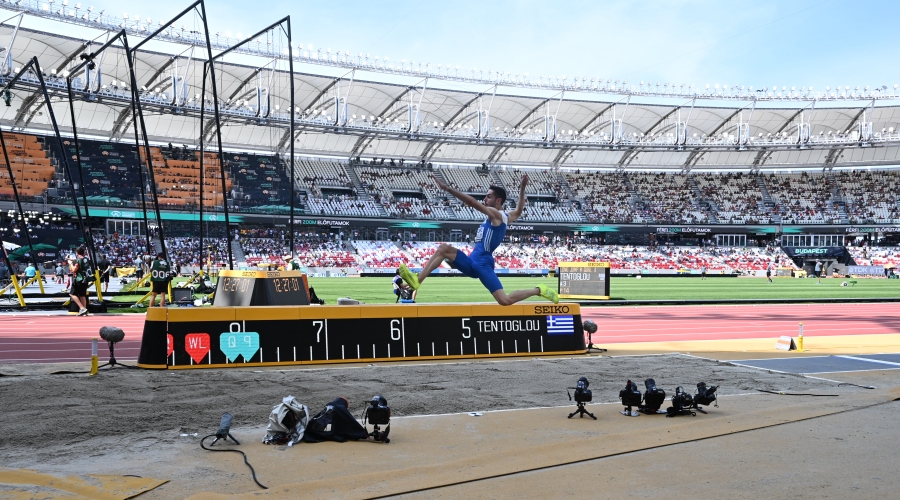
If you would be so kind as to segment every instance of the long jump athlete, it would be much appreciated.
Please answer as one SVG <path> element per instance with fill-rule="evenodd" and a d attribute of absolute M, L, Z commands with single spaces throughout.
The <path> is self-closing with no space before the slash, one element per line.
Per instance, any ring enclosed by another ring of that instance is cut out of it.
<path fill-rule="evenodd" d="M 405 264 L 400 265 L 400 275 L 412 289 L 418 290 L 423 281 L 446 260 L 451 267 L 470 277 L 479 279 L 500 305 L 511 305 L 527 298 L 538 295 L 555 303 L 559 302 L 557 292 L 543 284 L 533 288 L 506 293 L 494 270 L 494 259 L 492 254 L 502 242 L 509 224 L 517 220 L 522 214 L 526 200 L 525 192 L 529 176 L 524 175 L 521 182 L 518 202 L 514 211 L 508 213 L 501 211 L 507 198 L 506 190 L 498 186 L 490 186 L 482 202 L 445 184 L 440 179 L 434 178 L 438 186 L 469 206 L 485 214 L 486 220 L 479 226 L 471 254 L 467 255 L 448 244 L 442 243 L 417 275 L 411 272 Z"/>

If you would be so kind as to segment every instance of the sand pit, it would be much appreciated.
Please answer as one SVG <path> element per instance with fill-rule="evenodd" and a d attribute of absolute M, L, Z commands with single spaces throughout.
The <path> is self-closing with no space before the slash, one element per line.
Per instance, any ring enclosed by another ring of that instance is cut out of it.
<path fill-rule="evenodd" d="M 0 415 L 0 449 L 7 467 L 22 467 L 46 471 L 133 474 L 169 479 L 173 482 L 147 494 L 148 499 L 206 491 L 227 492 L 229 483 L 240 491 L 253 491 L 244 464 L 235 464 L 233 473 L 223 475 L 222 471 L 204 462 L 206 456 L 196 454 L 197 438 L 183 435 L 197 433 L 201 437 L 214 431 L 223 410 L 235 414 L 234 430 L 255 445 L 262 438 L 270 409 L 286 395 L 293 395 L 316 411 L 337 395 L 349 397 L 352 412 L 358 415 L 367 400 L 379 392 L 387 397 L 395 417 L 571 405 L 564 390 L 582 375 L 590 379 L 595 402 L 614 402 L 628 377 L 640 382 L 652 376 L 670 395 L 679 384 L 691 392 L 698 381 L 721 386 L 720 395 L 748 393 L 761 389 L 803 392 L 861 393 L 865 390 L 798 376 L 771 373 L 683 355 L 557 358 L 451 363 L 371 365 L 335 368 L 272 370 L 237 369 L 180 371 L 117 370 L 90 377 L 79 375 L 31 375 L 28 366 L 16 368 L 24 376 L 0 378 L 0 397 L 5 409 Z M 306 457 L 327 455 L 330 444 L 306 445 L 284 452 Z"/>

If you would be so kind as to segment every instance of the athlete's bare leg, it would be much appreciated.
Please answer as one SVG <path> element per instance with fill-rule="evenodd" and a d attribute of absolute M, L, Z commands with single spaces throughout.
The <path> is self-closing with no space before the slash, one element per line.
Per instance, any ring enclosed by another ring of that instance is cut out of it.
<path fill-rule="evenodd" d="M 431 272 L 438 268 L 445 259 L 452 263 L 456 258 L 458 249 L 446 243 L 442 243 L 437 249 L 423 268 L 418 274 L 418 279 L 419 283 L 429 276 Z"/>
<path fill-rule="evenodd" d="M 508 294 L 502 289 L 496 291 L 492 294 L 498 304 L 506 306 L 511 305 L 530 297 L 540 295 L 540 291 L 536 286 L 535 288 L 513 291 L 512 293 Z"/>

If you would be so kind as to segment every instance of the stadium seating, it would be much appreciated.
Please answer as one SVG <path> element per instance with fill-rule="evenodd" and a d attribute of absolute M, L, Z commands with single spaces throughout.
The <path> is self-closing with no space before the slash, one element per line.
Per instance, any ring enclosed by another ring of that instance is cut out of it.
<path fill-rule="evenodd" d="M 21 198 L 27 201 L 34 201 L 34 198 L 42 196 L 49 186 L 55 170 L 38 137 L 33 135 L 6 132 L 2 135 L 14 178 L 16 190 Z M 10 176 L 5 158 L 0 154 L 0 199 L 14 199 L 13 181 Z"/>
<path fill-rule="evenodd" d="M 804 172 L 800 174 L 764 174 L 765 183 L 770 194 L 777 204 L 777 211 L 783 223 L 794 224 L 798 223 L 815 224 L 828 224 L 840 221 L 840 214 L 833 204 L 832 183 L 825 175 L 816 173 L 811 174 Z"/>
<path fill-rule="evenodd" d="M 274 155 L 237 154 L 225 153 L 225 165 L 231 179 L 235 180 L 235 186 L 232 192 L 232 199 L 235 207 L 243 208 L 264 206 L 269 208 L 281 206 L 286 208 L 290 203 L 290 177 L 281 159 Z"/>
<path fill-rule="evenodd" d="M 393 242 L 387 241 L 371 241 L 364 240 L 354 242 L 360 261 L 365 267 L 374 268 L 397 268 L 401 263 L 410 264 L 410 260 L 409 255 L 400 250 Z"/>
<path fill-rule="evenodd" d="M 300 188 L 308 188 L 316 196 L 322 197 L 321 188 L 328 187 L 354 190 L 354 186 L 347 172 L 345 164 L 336 161 L 326 160 L 302 159 L 297 159 L 295 162 L 295 178 Z"/>
<path fill-rule="evenodd" d="M 310 215 L 331 216 L 339 215 L 342 216 L 365 217 L 383 217 L 379 204 L 371 200 L 361 200 L 348 195 L 336 195 L 325 198 L 309 197 L 305 200 L 307 211 Z"/>
<path fill-rule="evenodd" d="M 868 266 L 889 266 L 900 267 L 900 248 L 896 247 L 884 247 L 875 246 L 871 247 L 846 247 L 853 258 L 857 265 Z"/>
<path fill-rule="evenodd" d="M 454 168 L 440 168 L 440 173 L 449 185 L 465 193 L 482 196 L 487 192 L 489 186 L 496 184 L 496 180 L 492 176 L 489 170 L 478 168 L 468 168 L 464 167 Z"/>
<path fill-rule="evenodd" d="M 529 178 L 529 184 L 526 188 L 526 195 L 537 195 L 554 197 L 561 201 L 568 198 L 560 183 L 560 178 L 557 177 L 554 172 L 548 169 L 510 169 L 500 168 L 494 170 L 500 181 L 500 185 L 506 189 L 511 200 L 515 200 L 518 195 L 521 179 L 524 174 L 528 174 Z"/>
<path fill-rule="evenodd" d="M 572 190 L 576 199 L 582 200 L 582 210 L 590 222 L 620 223 L 640 223 L 644 221 L 633 206 L 633 197 L 622 175 L 614 173 L 569 171 L 565 171 L 561 174 Z"/>
<path fill-rule="evenodd" d="M 108 259 L 114 267 L 129 267 L 140 261 L 142 256 L 151 254 L 146 245 L 146 239 L 142 236 L 111 235 L 95 234 L 94 239 L 95 247 L 100 255 L 106 255 Z"/>
<path fill-rule="evenodd" d="M 737 173 L 693 175 L 693 179 L 697 184 L 703 200 L 713 202 L 717 209 L 716 216 L 719 223 L 744 224 L 748 223 L 757 224 L 771 224 L 771 210 L 764 205 L 762 192 L 753 175 Z"/>
<path fill-rule="evenodd" d="M 169 258 L 173 265 L 201 267 L 211 266 L 220 268 L 228 266 L 228 255 L 224 240 L 210 239 L 203 239 L 206 247 L 200 256 L 198 237 L 166 237 L 166 246 Z"/>
<path fill-rule="evenodd" d="M 854 224 L 875 223 L 883 224 L 900 223 L 900 210 L 898 212 L 897 195 L 900 184 L 900 175 L 894 171 L 857 171 L 841 171 L 834 174 L 846 205 L 846 210 L 850 223 Z"/>
<path fill-rule="evenodd" d="M 354 168 L 359 179 L 370 194 L 378 194 L 383 199 L 389 200 L 402 197 L 409 199 L 411 194 L 419 194 L 427 200 L 431 200 L 446 196 L 433 181 L 431 172 L 418 168 L 382 166 L 368 166 L 358 165 Z"/>
<path fill-rule="evenodd" d="M 491 184 L 506 187 L 512 208 L 523 173 L 532 179 L 527 189 L 529 204 L 521 220 L 525 222 L 563 222 L 706 224 L 755 224 L 900 223 L 900 207 L 895 193 L 900 186 L 900 171 L 882 170 L 836 171 L 832 173 L 763 173 L 758 176 L 742 173 L 692 173 L 690 177 L 677 173 L 617 173 L 609 171 L 560 171 L 532 168 L 438 166 L 431 168 L 354 163 L 325 159 L 303 158 L 295 160 L 295 183 L 306 193 L 305 206 L 307 214 L 446 220 L 482 220 L 484 215 L 438 189 L 432 177 L 443 178 L 453 187 L 480 198 Z M 50 201 L 69 203 L 70 189 L 67 175 L 55 161 L 65 154 L 77 182 L 83 179 L 89 204 L 103 206 L 137 206 L 143 188 L 145 196 L 150 192 L 146 175 L 142 187 L 138 169 L 144 164 L 145 150 L 130 144 L 80 139 L 82 170 L 77 170 L 74 141 L 65 138 L 62 152 L 56 140 L 26 134 L 4 133 L 20 194 L 28 201 L 49 192 Z M 234 211 L 285 212 L 290 204 L 289 173 L 278 156 L 227 152 L 225 156 L 225 188 L 216 152 L 206 152 L 203 192 L 204 207 L 223 206 L 226 191 Z M 150 147 L 150 158 L 159 191 L 159 200 L 163 209 L 195 209 L 200 200 L 199 153 L 187 147 Z M 8 172 L 0 167 L 0 198 L 9 200 L 13 194 Z"/>
<path fill-rule="evenodd" d="M 401 197 L 394 199 L 393 203 L 384 202 L 383 205 L 389 216 L 399 218 L 412 218 L 429 219 L 446 218 L 446 213 L 442 204 L 434 203 L 416 198 L 410 198 Z"/>
<path fill-rule="evenodd" d="M 686 175 L 680 174 L 658 173 L 654 174 L 629 174 L 628 178 L 641 198 L 644 202 L 644 219 L 649 222 L 660 223 L 675 223 L 698 224 L 709 222 L 709 215 L 702 210 L 691 189 Z"/>
<path fill-rule="evenodd" d="M 574 223 L 577 222 L 583 222 L 583 218 L 570 206 L 562 206 L 555 203 L 543 201 L 529 201 L 526 206 L 522 216 L 519 220 L 523 221 L 564 222 Z"/>

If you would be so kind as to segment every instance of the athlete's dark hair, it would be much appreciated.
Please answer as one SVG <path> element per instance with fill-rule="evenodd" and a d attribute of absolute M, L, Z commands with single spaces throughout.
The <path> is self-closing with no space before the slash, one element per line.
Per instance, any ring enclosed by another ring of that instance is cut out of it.
<path fill-rule="evenodd" d="M 76 250 L 76 254 L 79 255 L 84 256 L 86 252 L 86 248 L 83 246 L 79 246 Z"/>
<path fill-rule="evenodd" d="M 488 189 L 489 191 L 493 190 L 496 197 L 502 199 L 504 202 L 507 201 L 507 193 L 505 188 L 499 186 L 491 185 Z"/>

